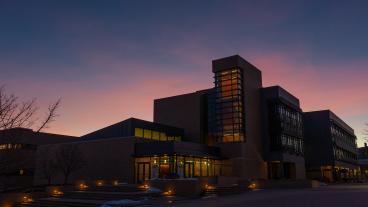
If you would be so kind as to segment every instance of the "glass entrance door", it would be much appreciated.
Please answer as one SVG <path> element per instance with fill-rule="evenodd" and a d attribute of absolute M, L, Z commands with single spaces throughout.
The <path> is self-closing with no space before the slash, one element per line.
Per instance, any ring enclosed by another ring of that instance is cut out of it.
<path fill-rule="evenodd" d="M 194 162 L 185 162 L 184 165 L 184 177 L 189 178 L 195 177 L 194 176 Z"/>
<path fill-rule="evenodd" d="M 136 177 L 137 183 L 142 183 L 147 180 L 150 179 L 150 163 L 148 162 L 139 162 L 138 164 L 137 162 Z"/>

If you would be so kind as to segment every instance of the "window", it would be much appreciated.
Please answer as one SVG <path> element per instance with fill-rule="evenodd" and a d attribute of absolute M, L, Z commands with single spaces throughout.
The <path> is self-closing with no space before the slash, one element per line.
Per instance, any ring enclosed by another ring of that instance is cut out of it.
<path fill-rule="evenodd" d="M 236 68 L 232 68 L 222 72 L 215 73 L 215 94 L 213 98 L 214 99 L 215 111 L 216 116 L 214 117 L 214 121 L 209 122 L 211 126 L 209 128 L 213 129 L 213 136 L 217 137 L 217 142 L 235 142 L 244 141 L 245 124 L 244 122 L 243 93 L 242 84 L 243 82 L 242 77 L 242 73 L 241 69 Z"/>
<path fill-rule="evenodd" d="M 167 141 L 167 138 L 166 133 L 161 132 L 160 135 L 160 141 Z"/>
<path fill-rule="evenodd" d="M 143 137 L 143 129 L 141 128 L 135 128 L 135 132 L 134 136 L 139 137 Z"/>
<path fill-rule="evenodd" d="M 159 138 L 160 133 L 156 131 L 152 131 L 152 139 L 156 140 L 160 140 L 160 136 Z"/>
<path fill-rule="evenodd" d="M 144 130 L 144 138 L 146 138 L 151 139 L 152 137 L 151 130 L 145 129 Z"/>

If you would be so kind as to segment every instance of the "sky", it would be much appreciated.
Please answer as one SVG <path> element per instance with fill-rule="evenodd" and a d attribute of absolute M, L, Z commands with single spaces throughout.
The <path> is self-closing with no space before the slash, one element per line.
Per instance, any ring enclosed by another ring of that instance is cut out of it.
<path fill-rule="evenodd" d="M 45 131 L 79 136 L 130 117 L 153 121 L 153 99 L 206 89 L 213 86 L 213 75 L 211 71 L 211 60 L 238 54 L 263 71 L 263 86 L 280 85 L 299 98 L 303 111 L 330 109 L 353 128 L 358 138 L 358 145 L 362 147 L 364 123 L 368 122 L 368 38 L 368 1 L 347 1 L 339 0 L 329 1 L 267 0 L 242 1 L 230 0 L 161 1 L 137 0 L 132 1 L 56 0 L 0 0 L 0 85 L 5 85 L 8 92 L 13 93 L 25 100 L 35 97 L 40 108 L 40 117 L 50 103 L 61 97 L 62 103 L 57 120 Z"/>

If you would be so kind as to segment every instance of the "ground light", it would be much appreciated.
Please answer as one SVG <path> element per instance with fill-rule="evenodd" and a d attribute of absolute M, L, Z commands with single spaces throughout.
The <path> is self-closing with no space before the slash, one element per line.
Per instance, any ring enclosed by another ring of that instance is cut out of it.
<path fill-rule="evenodd" d="M 252 182 L 252 183 L 248 185 L 248 188 L 253 190 L 254 188 L 255 190 L 257 186 L 256 183 Z"/>
<path fill-rule="evenodd" d="M 205 189 L 210 190 L 216 189 L 216 187 L 212 185 L 206 184 L 205 187 Z"/>
<path fill-rule="evenodd" d="M 29 204 L 27 203 L 32 203 L 34 201 L 32 197 L 28 195 L 26 195 L 22 197 L 22 203 Z"/>
<path fill-rule="evenodd" d="M 99 186 L 103 186 L 104 184 L 105 183 L 101 180 L 100 180 L 96 182 L 96 185 Z"/>
<path fill-rule="evenodd" d="M 148 190 L 150 187 L 148 184 L 144 184 L 138 187 Z"/>
<path fill-rule="evenodd" d="M 163 196 L 172 196 L 173 194 L 173 190 L 170 189 L 162 193 Z"/>
<path fill-rule="evenodd" d="M 86 190 L 88 187 L 89 186 L 84 183 L 80 183 L 78 186 L 79 189 L 82 190 Z"/>
<path fill-rule="evenodd" d="M 58 189 L 54 189 L 53 191 L 52 189 L 51 196 L 56 197 L 62 197 L 60 196 L 64 195 L 64 193 Z"/>

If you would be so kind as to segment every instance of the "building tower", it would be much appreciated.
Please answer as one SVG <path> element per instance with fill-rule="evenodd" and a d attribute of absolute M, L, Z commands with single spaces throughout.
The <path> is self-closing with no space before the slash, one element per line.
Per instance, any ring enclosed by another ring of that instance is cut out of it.
<path fill-rule="evenodd" d="M 215 108 L 215 115 L 208 115 L 209 130 L 209 137 L 215 137 L 217 141 L 217 146 L 221 148 L 222 155 L 228 159 L 224 161 L 223 174 L 226 176 L 232 176 L 244 178 L 266 178 L 266 166 L 262 156 L 262 148 L 260 102 L 261 98 L 260 93 L 262 86 L 262 80 L 261 71 L 238 55 L 212 60 L 212 71 L 215 75 L 215 89 L 212 98 L 209 102 L 212 102 Z"/>

